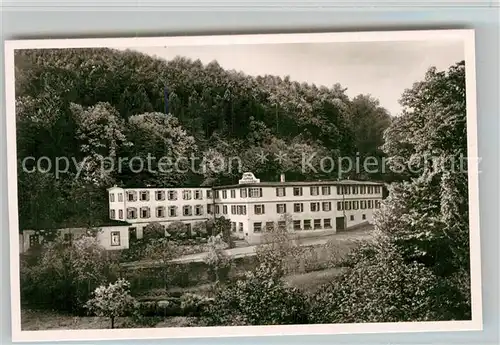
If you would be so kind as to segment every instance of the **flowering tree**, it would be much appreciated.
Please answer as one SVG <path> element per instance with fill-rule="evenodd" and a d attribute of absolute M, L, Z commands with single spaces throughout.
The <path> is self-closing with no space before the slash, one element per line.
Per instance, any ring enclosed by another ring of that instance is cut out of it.
<path fill-rule="evenodd" d="M 110 283 L 108 286 L 100 285 L 94 292 L 94 297 L 86 303 L 86 308 L 91 312 L 98 316 L 109 317 L 111 322 L 111 328 L 114 328 L 115 322 L 115 318 L 123 315 L 131 310 L 135 307 L 137 302 L 130 294 L 130 283 L 124 279 L 120 279 L 114 283 Z"/>

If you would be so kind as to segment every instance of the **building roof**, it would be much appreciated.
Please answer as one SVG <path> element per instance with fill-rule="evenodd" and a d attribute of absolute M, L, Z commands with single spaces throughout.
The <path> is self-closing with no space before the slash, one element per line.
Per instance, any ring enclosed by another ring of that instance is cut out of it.
<path fill-rule="evenodd" d="M 385 183 L 374 181 L 341 180 L 327 180 L 305 181 L 292 181 L 282 182 L 278 181 L 272 182 L 262 182 L 258 179 L 251 182 L 216 186 L 200 186 L 196 187 L 188 186 L 166 187 L 152 186 L 138 186 L 120 187 L 114 186 L 107 189 L 108 191 L 114 188 L 133 189 L 142 189 L 146 190 L 151 189 L 216 189 L 237 188 L 252 187 L 256 186 L 261 187 L 275 187 L 298 186 L 340 185 L 376 185 L 381 186 Z"/>
<path fill-rule="evenodd" d="M 380 182 L 369 181 L 343 180 L 322 180 L 318 181 L 300 181 L 278 182 L 268 182 L 246 183 L 229 185 L 217 186 L 212 187 L 215 189 L 237 188 L 246 187 L 279 187 L 308 186 L 337 185 L 369 185 L 374 186 L 376 185 L 381 186 L 384 184 Z"/>
<path fill-rule="evenodd" d="M 109 219 L 94 226 L 89 227 L 84 225 L 78 224 L 70 224 L 62 226 L 54 227 L 45 227 L 38 229 L 39 228 L 20 229 L 20 231 L 39 231 L 43 230 L 48 231 L 56 231 L 66 229 L 80 229 L 99 228 L 111 226 L 128 226 L 132 224 L 126 221 L 125 221 Z"/>
<path fill-rule="evenodd" d="M 105 189 L 108 191 L 115 189 L 131 190 L 132 189 L 152 190 L 153 189 L 199 189 L 201 190 L 206 189 L 210 189 L 213 187 L 209 186 L 178 186 L 174 187 L 154 186 L 132 186 L 122 187 L 115 186 Z"/>

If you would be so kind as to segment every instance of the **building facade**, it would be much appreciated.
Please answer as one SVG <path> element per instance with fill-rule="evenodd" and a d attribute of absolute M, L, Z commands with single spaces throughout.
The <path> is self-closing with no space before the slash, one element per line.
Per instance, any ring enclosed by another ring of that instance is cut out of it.
<path fill-rule="evenodd" d="M 286 182 L 283 175 L 279 182 L 262 182 L 251 173 L 245 173 L 238 184 L 212 187 L 188 188 L 122 188 L 115 186 L 108 189 L 110 223 L 97 227 L 97 238 L 100 244 L 108 250 L 128 249 L 130 239 L 143 237 L 145 227 L 154 222 L 160 223 L 167 229 L 170 224 L 180 221 L 189 227 L 198 222 L 203 222 L 216 217 L 223 217 L 230 220 L 232 231 L 234 235 L 251 243 L 258 243 L 261 236 L 274 227 L 283 226 L 292 231 L 301 233 L 312 232 L 335 232 L 373 221 L 374 211 L 379 208 L 382 197 L 382 184 L 373 182 L 346 180 L 334 181 Z M 43 237 L 38 231 L 24 230 L 19 239 L 19 246 L 21 253 L 27 251 L 30 247 L 43 242 Z M 59 236 L 71 240 L 87 232 L 86 228 L 57 229 Z"/>
<path fill-rule="evenodd" d="M 113 187 L 108 189 L 109 197 L 110 219 L 129 222 L 130 237 L 142 238 L 145 226 L 153 222 L 158 222 L 166 227 L 173 222 L 180 221 L 190 226 L 194 223 L 222 216 L 230 220 L 233 233 L 238 237 L 255 243 L 261 235 L 275 226 L 286 226 L 293 231 L 328 231 L 335 232 L 373 221 L 373 211 L 379 208 L 382 197 L 382 184 L 373 182 L 346 180 L 336 181 L 287 182 L 282 174 L 280 182 L 262 182 L 251 173 L 245 173 L 238 184 L 208 188 L 127 188 Z"/>
<path fill-rule="evenodd" d="M 142 238 L 144 228 L 149 224 L 155 222 L 167 227 L 173 222 L 180 221 L 189 226 L 197 222 L 206 221 L 211 217 L 211 207 L 213 202 L 212 189 L 206 188 L 126 188 L 113 187 L 108 189 L 109 197 L 109 204 L 110 220 L 127 221 L 130 225 L 129 229 L 130 237 Z"/>

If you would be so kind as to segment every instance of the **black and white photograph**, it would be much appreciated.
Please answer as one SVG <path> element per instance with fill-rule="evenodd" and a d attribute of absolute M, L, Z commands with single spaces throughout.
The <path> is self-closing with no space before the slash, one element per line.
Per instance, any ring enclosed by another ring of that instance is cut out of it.
<path fill-rule="evenodd" d="M 201 36 L 95 39 L 19 40 L 6 42 L 6 90 L 13 337 L 17 341 L 164 338 L 212 336 L 478 330 L 482 329 L 480 268 L 478 185 L 480 160 L 477 154 L 474 36 L 472 29 L 380 32 Z"/>

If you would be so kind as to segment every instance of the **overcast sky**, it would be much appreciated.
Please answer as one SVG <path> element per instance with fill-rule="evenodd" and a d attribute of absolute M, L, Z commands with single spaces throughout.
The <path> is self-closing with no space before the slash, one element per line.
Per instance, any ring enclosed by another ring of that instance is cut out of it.
<path fill-rule="evenodd" d="M 464 46 L 462 41 L 441 41 L 383 42 L 328 43 L 265 44 L 253 45 L 213 46 L 169 47 L 138 48 L 134 50 L 169 60 L 179 55 L 193 59 L 199 59 L 205 64 L 216 59 L 224 69 L 235 69 L 249 75 L 262 75 L 269 74 L 283 76 L 290 75 L 291 79 L 300 82 L 306 82 L 329 87 L 338 82 L 347 89 L 347 93 L 351 98 L 361 93 L 368 94 L 379 99 L 382 106 L 389 110 L 392 115 L 397 115 L 401 110 L 398 101 L 404 89 L 411 87 L 414 82 L 422 79 L 429 66 L 435 66 L 439 69 L 445 69 L 464 58 Z"/>

